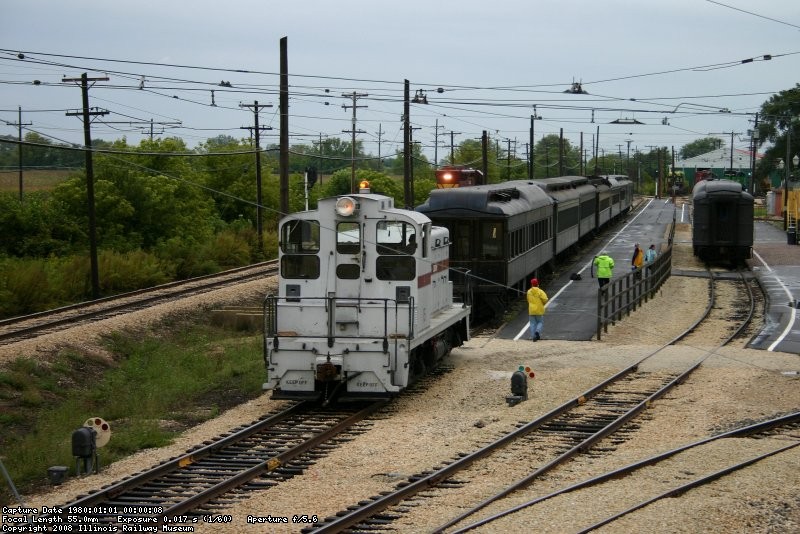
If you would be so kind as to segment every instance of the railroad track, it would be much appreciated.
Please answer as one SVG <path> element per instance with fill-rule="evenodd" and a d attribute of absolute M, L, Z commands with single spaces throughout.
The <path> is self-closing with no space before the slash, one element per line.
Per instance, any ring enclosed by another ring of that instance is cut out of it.
<path fill-rule="evenodd" d="M 631 513 L 665 498 L 676 497 L 690 490 L 701 487 L 758 462 L 796 447 L 800 445 L 800 412 L 792 413 L 704 438 L 600 474 L 526 501 L 458 529 L 449 532 L 453 534 L 467 532 L 489 523 L 500 531 L 514 529 L 518 524 L 513 521 L 513 514 L 549 500 L 568 494 L 571 503 L 591 503 L 595 507 L 597 494 L 624 495 L 630 496 L 627 502 L 613 498 L 602 507 L 602 518 L 584 527 L 574 527 L 574 532 L 585 533 L 618 520 Z M 648 497 L 635 491 L 613 486 L 636 485 L 635 477 L 657 479 L 662 481 L 658 490 Z M 720 466 L 709 468 L 709 472 L 703 475 L 694 473 L 698 456 L 710 462 L 712 458 L 725 457 Z M 586 512 L 584 517 L 575 509 L 577 518 L 586 523 L 585 516 L 596 515 Z M 567 530 L 566 517 L 554 518 Z M 744 451 L 740 441 L 746 437 L 750 442 Z M 672 462 L 670 467 L 660 467 L 661 462 Z M 543 514 L 540 519 L 543 523 L 548 521 Z M 688 456 L 684 465 L 684 456 Z"/>
<path fill-rule="evenodd" d="M 673 343 L 681 342 L 688 345 L 701 344 L 696 340 L 702 340 L 703 345 L 715 344 L 707 340 L 716 339 L 716 346 L 724 346 L 743 335 L 750 325 L 756 310 L 757 298 L 754 288 L 758 288 L 758 282 L 754 277 L 746 275 L 744 271 L 740 270 L 733 272 L 717 272 L 707 269 L 709 298 L 709 303 L 705 313 L 696 323 L 675 339 Z M 721 322 L 728 325 L 726 330 L 718 329 Z"/>
<path fill-rule="evenodd" d="M 142 309 L 161 303 L 218 289 L 247 281 L 276 275 L 278 270 L 277 261 L 273 260 L 219 273 L 161 285 L 145 289 L 63 307 L 33 314 L 0 320 L 0 344 L 8 344 L 40 335 L 65 329 L 89 322 L 104 319 Z"/>
<path fill-rule="evenodd" d="M 637 420 L 650 405 L 690 376 L 716 348 L 680 372 L 647 373 L 639 371 L 640 365 L 656 357 L 671 345 L 690 342 L 689 336 L 700 329 L 712 316 L 717 304 L 716 277 L 709 276 L 709 303 L 703 315 L 683 333 L 627 368 L 536 420 L 520 424 L 518 428 L 473 453 L 460 456 L 433 470 L 415 475 L 398 485 L 394 491 L 381 494 L 306 528 L 303 532 L 321 532 L 402 530 L 405 526 L 424 524 L 412 518 L 416 510 L 429 507 L 456 510 L 457 516 L 437 526 L 434 531 L 443 532 L 465 522 L 480 511 L 499 502 L 572 459 L 587 454 L 609 454 L 637 429 Z M 510 484 L 505 480 L 498 482 L 485 499 L 475 504 L 475 493 L 469 486 L 471 480 L 484 480 L 486 471 L 495 471 L 500 463 L 508 466 L 501 471 L 513 471 L 513 465 L 523 465 L 527 474 Z M 741 315 L 739 327 L 723 336 L 717 348 L 729 343 L 738 336 L 752 319 L 754 308 L 752 292 L 748 292 L 748 313 Z M 419 506 L 419 501 L 439 498 L 458 505 L 439 505 L 428 502 L 425 507 Z M 744 282 L 746 278 L 739 272 L 740 279 Z M 531 470 L 530 465 L 539 466 Z"/>
<path fill-rule="evenodd" d="M 217 514 L 222 495 L 228 501 L 249 491 L 271 487 L 300 473 L 339 444 L 349 440 L 368 429 L 365 419 L 377 413 L 387 403 L 381 402 L 334 407 L 324 407 L 299 401 L 250 425 L 236 430 L 216 441 L 197 448 L 148 470 L 57 507 L 54 513 L 72 526 L 82 525 L 96 529 L 101 526 L 129 524 L 170 525 L 180 524 L 184 526 L 200 523 L 226 522 L 226 516 Z"/>

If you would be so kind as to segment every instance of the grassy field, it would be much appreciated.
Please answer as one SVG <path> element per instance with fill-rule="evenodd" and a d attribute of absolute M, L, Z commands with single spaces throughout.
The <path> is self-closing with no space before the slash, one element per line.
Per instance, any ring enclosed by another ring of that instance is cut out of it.
<path fill-rule="evenodd" d="M 0 367 L 0 426 L 4 431 L 0 438 L 3 462 L 18 489 L 25 494 L 47 485 L 47 468 L 54 465 L 74 466 L 70 445 L 71 434 L 89 417 L 101 417 L 109 422 L 113 435 L 107 446 L 100 451 L 101 464 L 105 465 L 142 449 L 165 445 L 184 430 L 216 416 L 224 410 L 259 395 L 265 374 L 261 350 L 262 334 L 229 330 L 209 324 L 205 315 L 162 323 L 149 332 L 120 332 L 107 338 L 104 350 L 92 351 L 66 347 L 48 357 L 20 358 Z M 13 499 L 9 488 L 0 483 L 0 504 L 10 504 Z"/>
<path fill-rule="evenodd" d="M 25 191 L 47 191 L 51 190 L 59 183 L 63 181 L 77 171 L 71 170 L 23 170 L 23 195 Z M 19 174 L 17 170 L 2 170 L 0 173 L 0 191 L 5 192 L 19 192 Z"/>

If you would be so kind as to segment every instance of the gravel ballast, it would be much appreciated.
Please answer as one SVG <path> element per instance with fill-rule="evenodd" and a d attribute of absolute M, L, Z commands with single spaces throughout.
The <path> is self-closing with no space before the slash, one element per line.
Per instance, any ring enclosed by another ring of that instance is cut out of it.
<path fill-rule="evenodd" d="M 356 502 L 392 488 L 406 477 L 438 466 L 459 454 L 470 452 L 514 428 L 517 423 L 533 420 L 656 350 L 658 344 L 697 319 L 705 309 L 707 280 L 672 276 L 655 298 L 610 329 L 602 341 L 578 342 L 545 340 L 535 343 L 478 336 L 452 353 L 447 360 L 454 368 L 422 391 L 396 398 L 391 416 L 374 420 L 369 431 L 345 443 L 297 477 L 268 490 L 251 493 L 217 513 L 231 515 L 231 523 L 193 525 L 196 532 L 299 532 L 305 525 L 291 523 L 293 515 L 330 516 Z M 694 338 L 691 345 L 666 348 L 656 359 L 643 365 L 641 371 L 672 372 L 708 355 L 701 368 L 665 397 L 655 402 L 638 422 L 639 428 L 611 454 L 601 454 L 568 464 L 506 501 L 498 510 L 620 466 L 740 425 L 800 410 L 800 356 L 747 349 L 741 341 L 723 349 Z M 602 528 L 599 532 L 795 532 L 800 530 L 800 451 L 793 449 L 679 497 L 662 500 Z M 567 494 L 482 527 L 477 532 L 572 532 L 603 518 L 620 498 L 636 503 L 652 494 L 675 474 L 666 463 L 662 472 L 627 478 L 626 484 L 574 495 Z M 99 475 L 71 479 L 51 492 L 24 496 L 25 505 L 35 507 L 57 505 L 182 453 L 193 446 L 255 419 L 281 404 L 265 394 L 185 433 L 168 447 L 144 451 L 104 468 Z M 21 354 L 46 354 L 54 346 L 71 345 L 94 351 L 96 337 L 109 330 L 156 324 L 166 314 L 182 312 L 155 308 L 74 331 L 0 348 L 0 361 Z M 714 453 L 712 449 L 682 458 L 678 467 L 688 480 L 722 466 L 740 449 L 743 459 L 777 446 L 776 439 L 760 440 L 738 439 Z M 460 513 L 461 502 L 445 497 L 423 501 L 395 525 L 399 532 L 428 532 Z M 481 495 L 486 488 L 503 488 L 536 467 L 523 463 L 495 471 L 492 466 L 483 466 L 483 475 L 463 488 L 464 495 Z M 258 282 L 181 304 L 185 310 L 244 302 L 269 291 L 269 282 Z M 532 366 L 537 376 L 529 384 L 529 399 L 511 408 L 506 402 L 512 372 L 522 365 Z M 288 517 L 288 525 L 253 525 L 247 516 Z"/>

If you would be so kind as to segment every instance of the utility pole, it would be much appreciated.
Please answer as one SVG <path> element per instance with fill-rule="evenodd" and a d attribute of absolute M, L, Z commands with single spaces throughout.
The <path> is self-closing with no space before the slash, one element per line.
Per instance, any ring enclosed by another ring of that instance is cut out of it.
<path fill-rule="evenodd" d="M 288 214 L 290 210 L 289 201 L 289 109 L 288 60 L 288 38 L 283 36 L 280 40 L 279 111 L 280 113 L 280 125 L 279 142 L 280 146 L 279 155 L 280 187 L 280 215 L 284 216 Z"/>
<path fill-rule="evenodd" d="M 543 143 L 545 150 L 545 160 L 546 174 L 546 178 L 550 177 L 549 151 L 549 142 L 543 139 L 542 143 Z"/>
<path fill-rule="evenodd" d="M 256 173 L 257 196 L 256 203 L 256 222 L 258 241 L 258 248 L 259 252 L 263 252 L 263 224 L 262 201 L 262 186 L 260 134 L 261 130 L 271 130 L 271 127 L 263 127 L 259 126 L 259 113 L 261 109 L 273 107 L 271 104 L 263 105 L 259 105 L 258 101 L 254 101 L 253 105 L 247 104 L 240 104 L 239 107 L 251 110 L 254 114 L 254 127 L 241 127 L 241 129 L 247 129 L 254 135 L 255 143 Z"/>
<path fill-rule="evenodd" d="M 165 126 L 179 126 L 183 123 L 180 121 L 169 122 L 165 121 L 156 122 L 152 119 L 148 121 L 104 121 L 104 124 L 117 124 L 133 126 L 141 125 L 145 125 L 149 126 L 149 137 L 151 142 L 153 141 L 155 133 L 154 130 L 154 125 Z M 157 134 L 165 133 L 163 130 Z M 140 132 L 147 134 L 147 131 Z"/>
<path fill-rule="evenodd" d="M 92 296 L 95 300 L 100 297 L 99 274 L 97 251 L 96 223 L 94 189 L 94 184 L 92 150 L 91 132 L 90 128 L 91 116 L 98 116 L 107 115 L 109 111 L 97 109 L 90 111 L 88 93 L 90 84 L 100 81 L 108 81 L 109 77 L 89 78 L 87 73 L 83 73 L 80 78 L 63 78 L 61 83 L 72 83 L 79 82 L 82 92 L 82 102 L 83 108 L 82 112 L 67 112 L 66 116 L 82 116 L 84 128 L 84 144 L 86 173 L 89 226 L 90 255 Z"/>
<path fill-rule="evenodd" d="M 19 142 L 18 147 L 18 161 L 19 183 L 19 199 L 21 203 L 23 200 L 23 146 L 22 127 L 25 126 L 32 125 L 32 122 L 24 123 L 22 121 L 22 117 L 21 106 L 18 106 L 18 122 L 15 123 L 4 121 L 9 126 L 18 126 L 18 138 Z"/>
<path fill-rule="evenodd" d="M 657 185 L 658 173 L 658 159 L 660 155 L 660 147 L 653 145 L 646 145 L 652 155 L 653 150 L 658 150 L 657 155 L 657 160 L 654 172 L 657 176 L 654 176 L 654 181 L 655 193 L 657 194 L 658 189 Z M 648 156 L 648 163 L 650 159 Z"/>
<path fill-rule="evenodd" d="M 584 157 L 585 159 L 584 150 L 584 146 L 583 133 L 581 130 L 580 135 L 580 145 L 579 152 L 580 156 L 579 169 L 579 175 L 584 177 Z"/>
<path fill-rule="evenodd" d="M 756 172 L 757 146 L 758 137 L 757 139 L 758 128 L 759 114 L 758 111 L 755 115 L 754 125 L 751 131 L 751 146 L 752 148 L 750 162 L 751 169 L 750 192 L 752 195 L 756 195 L 756 187 L 755 176 Z"/>
<path fill-rule="evenodd" d="M 734 135 L 740 135 L 742 132 L 736 132 L 730 131 L 732 132 L 723 132 L 711 133 L 708 135 L 731 135 L 730 146 L 730 164 L 729 169 L 732 173 L 733 169 L 733 163 L 734 141 Z M 720 148 L 722 142 L 720 139 Z M 724 170 L 723 173 L 724 176 Z"/>
<path fill-rule="evenodd" d="M 157 132 L 160 134 L 164 133 L 163 127 L 168 126 L 179 126 L 183 123 L 180 121 L 169 122 L 163 121 L 155 122 L 152 118 L 149 122 L 149 138 L 152 143 L 154 139 L 154 125 L 157 125 L 163 128 L 162 129 L 161 132 Z"/>
<path fill-rule="evenodd" d="M 483 176 L 481 185 L 488 183 L 488 151 L 489 139 L 487 131 L 483 129 L 482 134 L 481 142 L 482 146 L 482 168 Z"/>
<path fill-rule="evenodd" d="M 627 140 L 626 141 L 627 145 L 626 162 L 626 170 L 625 174 L 627 175 L 630 171 L 629 172 L 630 162 L 630 145 L 632 141 L 633 140 L 629 139 Z"/>
<path fill-rule="evenodd" d="M 343 133 L 352 133 L 351 144 L 351 193 L 357 192 L 355 181 L 355 166 L 356 144 L 356 133 L 366 133 L 362 130 L 357 130 L 356 125 L 356 114 L 357 108 L 364 108 L 368 106 L 360 106 L 356 104 L 358 98 L 369 96 L 367 93 L 358 93 L 354 92 L 350 94 L 342 94 L 343 97 L 348 97 L 352 98 L 352 105 L 350 106 L 343 104 L 342 108 L 346 110 L 352 107 L 352 123 L 351 130 L 342 130 Z"/>
<path fill-rule="evenodd" d="M 454 136 L 459 134 L 460 136 L 461 132 L 455 132 L 451 130 L 449 133 L 450 137 L 450 163 L 451 165 L 455 164 L 454 159 Z"/>
<path fill-rule="evenodd" d="M 791 161 L 790 157 L 791 153 L 791 131 L 792 129 L 791 116 L 787 117 L 786 140 L 785 172 L 783 186 L 783 227 L 784 231 L 788 231 L 788 214 L 787 210 L 788 206 L 788 185 L 790 174 L 790 169 Z"/>
<path fill-rule="evenodd" d="M 382 125 L 383 124 L 379 123 L 379 129 L 377 134 L 378 142 L 378 158 L 379 170 L 383 171 L 383 164 L 381 156 L 381 152 L 382 132 Z"/>
<path fill-rule="evenodd" d="M 404 82 L 404 111 L 402 117 L 404 137 L 403 144 L 403 158 L 404 180 L 404 195 L 405 209 L 411 209 L 413 202 L 413 198 L 411 192 L 411 141 L 410 118 L 410 83 L 407 78 Z"/>
<path fill-rule="evenodd" d="M 511 176 L 511 140 L 510 138 L 506 140 L 507 142 L 507 175 L 506 180 L 510 180 Z"/>
<path fill-rule="evenodd" d="M 534 133 L 534 115 L 530 115 L 529 142 L 529 147 L 530 145 L 528 160 L 528 179 L 533 179 L 534 177 L 535 156 Z"/>
<path fill-rule="evenodd" d="M 594 173 L 595 175 L 599 174 L 598 172 L 599 166 L 598 168 L 599 163 L 598 159 L 599 153 L 599 124 L 596 128 L 596 133 L 594 147 L 595 152 L 594 156 L 595 166 Z"/>
<path fill-rule="evenodd" d="M 409 188 L 410 197 L 412 201 L 409 209 L 413 209 L 414 201 L 415 203 L 414 174 L 414 166 L 413 164 L 414 160 L 413 156 L 415 143 L 419 146 L 419 142 L 415 142 L 413 139 L 413 131 L 421 129 L 421 127 L 409 127 L 409 138 L 412 158 L 411 159 L 410 175 Z"/>
<path fill-rule="evenodd" d="M 543 118 L 538 115 L 536 109 L 536 105 L 534 105 L 534 114 L 530 116 L 529 140 L 530 146 L 529 179 L 534 179 L 535 177 L 535 121 Z"/>
<path fill-rule="evenodd" d="M 434 136 L 435 140 L 434 147 L 434 166 L 435 170 L 439 166 L 438 161 L 438 150 L 439 142 L 438 144 L 439 129 L 445 127 L 438 124 L 438 119 L 436 119 L 435 124 L 435 129 Z"/>

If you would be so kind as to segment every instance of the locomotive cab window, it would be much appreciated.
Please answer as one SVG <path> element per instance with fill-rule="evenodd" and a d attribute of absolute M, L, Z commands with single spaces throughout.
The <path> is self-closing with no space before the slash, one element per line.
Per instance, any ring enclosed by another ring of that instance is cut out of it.
<path fill-rule="evenodd" d="M 415 254 L 419 241 L 415 227 L 410 223 L 402 221 L 379 221 L 376 226 L 377 234 L 377 251 L 379 255 Z"/>
<path fill-rule="evenodd" d="M 413 257 L 421 240 L 414 225 L 405 221 L 380 221 L 376 223 L 377 256 L 375 264 L 376 277 L 380 280 L 391 280 L 404 281 L 413 280 L 416 275 L 416 263 Z"/>
<path fill-rule="evenodd" d="M 281 231 L 281 248 L 284 253 L 315 253 L 319 252 L 320 234 L 320 229 L 319 222 L 315 220 L 290 220 L 283 225 Z"/>
<path fill-rule="evenodd" d="M 358 254 L 361 250 L 361 229 L 358 222 L 339 222 L 337 225 L 337 233 L 336 252 L 343 254 Z"/>
<path fill-rule="evenodd" d="M 281 257 L 280 273 L 283 278 L 288 279 L 317 279 L 320 275 L 320 263 L 318 255 L 302 254 L 286 254 Z"/>
<path fill-rule="evenodd" d="M 320 262 L 318 257 L 320 228 L 318 221 L 314 220 L 289 220 L 281 228 L 281 239 L 280 246 L 283 254 L 281 258 L 280 271 L 281 276 L 286 279 L 317 279 L 320 275 Z"/>

